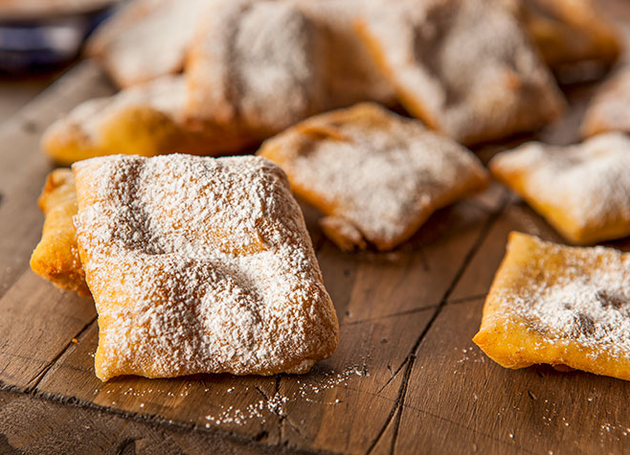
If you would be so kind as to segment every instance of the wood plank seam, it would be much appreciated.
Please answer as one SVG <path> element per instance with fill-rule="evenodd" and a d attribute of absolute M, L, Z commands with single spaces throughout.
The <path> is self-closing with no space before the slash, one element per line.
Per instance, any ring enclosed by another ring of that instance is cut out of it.
<path fill-rule="evenodd" d="M 500 216 L 509 204 L 509 196 L 504 194 L 496 211 L 490 215 L 479 235 L 472 247 L 465 257 L 462 265 L 455 275 L 452 281 L 443 296 L 441 300 L 435 307 L 437 307 L 436 311 L 433 315 L 425 329 L 420 335 L 417 346 L 414 344 L 409 353 L 397 368 L 392 376 L 383 386 L 380 390 L 381 391 L 391 382 L 409 361 L 411 357 L 411 353 L 416 351 L 420 343 L 439 314 L 444 305 L 448 302 L 448 297 L 456 286 L 474 256 L 489 233 L 492 226 Z"/>
<path fill-rule="evenodd" d="M 446 304 L 450 294 L 454 289 L 462 275 L 490 232 L 491 228 L 508 205 L 509 197 L 504 194 L 501 199 L 498 209 L 489 216 L 471 249 L 467 253 L 461 266 L 458 270 L 431 318 L 410 350 L 403 363 L 406 364 L 403 379 L 395 402 L 385 422 L 368 448 L 367 453 L 371 454 L 394 418 L 394 432 L 390 449 L 390 453 L 394 453 L 402 411 L 401 405 L 405 399 L 408 382 L 415 360 L 417 350 L 428 332 Z M 385 385 L 389 384 L 396 376 L 398 372 L 402 369 L 402 364 L 393 376 L 389 379 Z"/>
<path fill-rule="evenodd" d="M 160 427 L 205 433 L 231 439 L 235 442 L 244 443 L 252 443 L 256 446 L 265 447 L 269 449 L 273 449 L 283 453 L 287 452 L 285 445 L 283 443 L 273 444 L 268 444 L 261 441 L 257 434 L 249 438 L 241 434 L 223 430 L 216 428 L 207 428 L 193 424 L 188 424 L 184 422 L 161 418 L 157 414 L 149 415 L 125 411 L 119 409 L 101 405 L 98 405 L 93 402 L 72 397 L 67 397 L 55 394 L 41 392 L 36 389 L 28 390 L 26 388 L 9 385 L 0 380 L 0 391 L 5 391 L 18 393 L 54 403 L 64 405 L 96 411 L 118 416 L 127 419 Z M 311 454 L 316 454 L 329 453 L 319 450 L 311 450 L 300 447 L 300 453 Z"/>
<path fill-rule="evenodd" d="M 385 319 L 418 313 L 418 312 L 427 311 L 438 307 L 439 303 L 428 305 L 425 306 L 390 314 L 373 318 L 358 320 L 347 322 L 340 324 L 340 327 L 344 327 L 366 323 L 370 323 Z"/>
<path fill-rule="evenodd" d="M 483 300 L 487 297 L 488 293 L 483 293 L 485 294 L 480 294 L 463 297 L 462 297 L 445 302 L 449 305 L 455 305 L 460 304 L 467 303 L 472 301 Z"/>

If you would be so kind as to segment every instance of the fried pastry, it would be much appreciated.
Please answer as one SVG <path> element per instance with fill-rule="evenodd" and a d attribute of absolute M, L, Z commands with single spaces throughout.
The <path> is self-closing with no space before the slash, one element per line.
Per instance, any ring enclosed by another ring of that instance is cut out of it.
<path fill-rule="evenodd" d="M 280 168 L 267 160 L 253 156 L 216 159 L 175 154 L 151 158 L 119 155 L 82 161 L 74 164 L 79 211 L 75 219 L 80 256 L 98 313 L 99 343 L 95 358 L 96 376 L 105 381 L 115 376 L 131 374 L 154 378 L 203 373 L 261 374 L 304 373 L 318 360 L 330 356 L 338 343 L 338 324 L 333 305 L 322 281 L 322 277 L 300 209 L 290 192 L 287 178 Z"/>
<path fill-rule="evenodd" d="M 411 114 L 422 120 L 432 128 L 448 135 L 460 142 L 468 145 L 501 138 L 519 132 L 531 131 L 557 117 L 564 107 L 565 102 L 550 73 L 540 61 L 516 19 L 498 0 L 430 0 L 422 2 L 407 0 L 392 2 L 381 0 L 372 3 L 356 24 L 358 29 L 384 74 L 395 87 L 400 101 Z"/>
<path fill-rule="evenodd" d="M 186 51 L 191 41 L 196 22 L 208 6 L 207 0 L 137 0 L 130 3 L 127 7 L 99 26 L 88 41 L 86 47 L 86 55 L 96 58 L 100 62 L 117 85 L 124 88 L 149 81 L 163 75 L 182 72 Z"/>
<path fill-rule="evenodd" d="M 315 112 L 320 111 L 324 102 L 323 79 L 320 75 L 320 67 L 317 63 L 316 38 L 314 26 L 294 4 L 287 2 L 244 0 L 223 0 L 215 3 L 211 14 L 204 18 L 197 31 L 189 52 L 185 73 L 188 86 L 188 97 L 186 112 L 191 125 L 198 126 L 208 122 L 226 127 L 235 125 L 259 138 L 268 137 Z"/>
<path fill-rule="evenodd" d="M 579 245 L 621 238 L 630 234 L 630 155 L 630 138 L 623 133 L 609 133 L 592 138 L 581 144 L 564 147 L 553 146 L 534 142 L 523 145 L 514 150 L 502 153 L 493 158 L 489 165 L 492 175 L 516 192 L 568 240 Z"/>
<path fill-rule="evenodd" d="M 604 68 L 610 67 L 617 59 L 621 51 L 621 43 L 613 24 L 598 12 L 593 0 L 519 0 L 522 4 L 523 19 L 526 28 L 546 63 L 556 72 L 583 62 L 597 63 Z"/>
<path fill-rule="evenodd" d="M 615 74 L 598 89 L 587 107 L 581 127 L 581 133 L 583 137 L 593 136 L 601 133 L 613 131 L 622 131 L 630 133 L 630 66 L 625 66 Z"/>
<path fill-rule="evenodd" d="M 365 4 L 365 0 L 294 0 L 301 12 L 312 22 L 318 42 L 317 49 L 320 55 L 318 63 L 323 69 L 325 81 L 324 82 L 327 100 L 326 109 L 345 107 L 364 101 L 374 101 L 386 105 L 395 105 L 396 95 L 391 85 L 382 75 L 372 58 L 369 51 L 356 32 L 353 26 Z"/>
<path fill-rule="evenodd" d="M 630 380 L 630 254 L 603 247 L 569 247 L 549 242 L 522 233 L 512 232 L 510 236 L 505 257 L 495 277 L 485 303 L 481 326 L 473 341 L 492 359 L 503 367 L 515 369 L 537 364 L 561 365 L 597 374 Z"/>
<path fill-rule="evenodd" d="M 38 275 L 50 281 L 58 288 L 76 291 L 79 295 L 86 296 L 90 294 L 85 281 L 85 275 L 80 261 L 76 238 L 76 232 L 71 218 L 77 213 L 77 204 L 74 175 L 70 169 L 57 169 L 48 175 L 43 191 L 38 201 L 39 205 L 45 216 L 45 220 L 41 239 L 33 252 L 30 261 L 31 268 Z"/>
<path fill-rule="evenodd" d="M 207 124 L 203 130 L 192 131 L 186 127 L 183 117 L 185 97 L 185 85 L 182 75 L 167 75 L 147 83 L 124 90 L 113 96 L 89 100 L 76 107 L 66 116 L 54 123 L 45 131 L 42 141 L 42 148 L 49 157 L 61 164 L 70 164 L 76 161 L 93 157 L 116 154 L 136 154 L 144 157 L 176 152 L 200 155 L 217 155 L 235 152 L 255 143 L 252 139 L 232 129 L 214 126 Z"/>
<path fill-rule="evenodd" d="M 433 133 L 416 120 L 403 118 L 372 103 L 362 103 L 351 108 L 334 111 L 313 117 L 264 142 L 258 154 L 279 164 L 286 171 L 295 194 L 318 208 L 325 216 L 320 222 L 325 234 L 342 249 L 363 248 L 370 244 L 381 250 L 392 249 L 409 238 L 434 211 L 485 187 L 488 179 L 485 169 L 473 154 L 450 139 Z"/>

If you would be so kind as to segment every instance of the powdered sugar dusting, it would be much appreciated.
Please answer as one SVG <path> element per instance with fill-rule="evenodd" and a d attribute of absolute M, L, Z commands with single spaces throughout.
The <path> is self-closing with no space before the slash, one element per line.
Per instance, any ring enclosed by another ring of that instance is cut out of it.
<path fill-rule="evenodd" d="M 204 372 L 228 372 L 238 374 L 307 371 L 315 360 L 330 355 L 337 342 L 337 321 L 330 299 L 323 286 L 321 276 L 299 208 L 289 192 L 285 176 L 280 169 L 264 159 L 253 157 L 217 159 L 171 155 L 147 159 L 133 156 L 119 156 L 91 159 L 74 165 L 79 203 L 77 234 L 88 283 L 93 294 L 99 315 L 100 338 L 96 358 L 97 375 L 104 379 L 120 374 L 139 374 L 151 377 L 165 377 Z"/>
<path fill-rule="evenodd" d="M 371 242 L 390 247 L 408 237 L 437 208 L 444 206 L 485 185 L 486 172 L 474 155 L 451 140 L 430 132 L 419 122 L 402 118 L 371 104 L 361 104 L 350 109 L 337 111 L 312 118 L 266 142 L 258 153 L 279 163 L 288 174 L 295 191 L 328 215 L 338 216 L 348 221 Z"/>
<path fill-rule="evenodd" d="M 200 22 L 190 54 L 186 72 L 188 84 L 188 114 L 194 121 L 208 121 L 227 126 L 240 125 L 254 134 L 265 138 L 285 128 L 320 109 L 322 82 L 315 60 L 315 38 L 312 24 L 292 3 L 284 2 L 241 0 L 214 1 L 212 12 Z"/>
<path fill-rule="evenodd" d="M 270 396 L 251 403 L 244 407 L 223 406 L 218 414 L 209 414 L 204 417 L 209 422 L 205 427 L 209 427 L 211 423 L 215 425 L 236 425 L 241 426 L 254 419 L 260 420 L 263 424 L 270 413 L 281 417 L 287 415 L 287 405 L 291 404 L 315 402 L 333 406 L 341 404 L 343 400 L 337 398 L 326 402 L 313 399 L 313 396 L 340 386 L 347 386 L 351 377 L 356 376 L 362 377 L 370 375 L 366 369 L 356 366 L 346 366 L 342 371 L 328 371 L 320 378 L 310 381 L 296 380 L 297 389 L 293 388 L 285 394 L 277 392 Z"/>
<path fill-rule="evenodd" d="M 625 66 L 616 74 L 599 88 L 585 113 L 581 129 L 583 135 L 589 136 L 608 131 L 621 131 L 630 132 L 630 116 L 627 115 L 630 108 L 630 66 Z"/>
<path fill-rule="evenodd" d="M 159 76 L 178 72 L 182 70 L 186 51 L 194 32 L 194 26 L 201 14 L 207 8 L 208 0 L 142 0 L 134 2 L 100 26 L 88 42 L 88 53 L 101 59 L 115 81 L 122 87 L 127 87 L 154 79 Z"/>
<path fill-rule="evenodd" d="M 381 60 L 402 102 L 408 110 L 437 129 L 465 144 L 504 137 L 514 132 L 531 130 L 556 116 L 563 105 L 562 96 L 546 67 L 542 64 L 517 20 L 496 1 L 478 0 L 384 1 L 371 1 L 361 25 L 367 41 L 371 44 L 377 58 Z"/>
<path fill-rule="evenodd" d="M 607 133 L 593 138 L 579 145 L 564 147 L 551 146 L 538 143 L 528 143 L 512 151 L 500 154 L 492 160 L 490 168 L 509 184 L 512 177 L 517 175 L 519 180 L 523 182 L 523 191 L 525 196 L 541 204 L 556 207 L 556 211 L 565 213 L 567 218 L 580 229 L 588 229 L 595 232 L 619 224 L 627 226 L 627 233 L 630 233 L 630 155 L 630 139 L 624 133 Z M 617 237 L 623 236 L 623 232 L 619 232 Z"/>
<path fill-rule="evenodd" d="M 630 254 L 603 247 L 583 248 L 567 247 L 534 239 L 535 245 L 530 248 L 532 257 L 540 258 L 528 264 L 517 264 L 524 281 L 519 286 L 496 290 L 496 299 L 502 302 L 503 311 L 501 317 L 512 314 L 523 320 L 544 338 L 559 343 L 571 341 L 592 350 L 594 357 L 599 352 L 605 352 L 610 355 L 630 358 Z M 548 260 L 558 265 L 551 267 L 544 263 Z"/>
<path fill-rule="evenodd" d="M 52 125 L 46 134 L 68 135 L 73 130 L 81 131 L 92 143 L 99 143 L 103 138 L 103 130 L 106 125 L 126 110 L 133 107 L 152 108 L 164 115 L 174 122 L 181 124 L 185 99 L 185 84 L 182 76 L 166 75 L 144 84 L 120 91 L 117 95 L 89 100 L 79 105 L 66 116 Z"/>

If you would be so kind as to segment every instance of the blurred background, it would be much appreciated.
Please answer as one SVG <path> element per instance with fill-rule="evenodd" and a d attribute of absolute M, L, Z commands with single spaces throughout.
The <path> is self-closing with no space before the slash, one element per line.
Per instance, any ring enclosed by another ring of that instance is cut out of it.
<path fill-rule="evenodd" d="M 104 20 L 115 12 L 124 2 L 120 0 L 1 0 L 0 5 L 0 121 L 7 118 L 47 86 L 79 58 L 82 46 L 89 34 Z"/>

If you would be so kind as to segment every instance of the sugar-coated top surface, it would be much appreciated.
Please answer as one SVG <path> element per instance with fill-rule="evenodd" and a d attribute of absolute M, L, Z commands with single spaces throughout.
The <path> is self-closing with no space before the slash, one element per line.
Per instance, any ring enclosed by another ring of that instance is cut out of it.
<path fill-rule="evenodd" d="M 630 224 L 630 138 L 622 133 L 609 133 L 597 136 L 580 144 L 566 147 L 552 146 L 534 142 L 526 144 L 512 151 L 500 154 L 491 161 L 490 167 L 494 173 L 508 179 L 512 176 L 518 175 L 523 184 L 523 191 L 531 198 L 544 204 L 548 204 L 566 212 L 574 223 L 579 226 L 603 227 L 624 219 Z"/>
<path fill-rule="evenodd" d="M 315 58 L 314 30 L 311 23 L 294 4 L 287 2 L 243 0 L 218 0 L 213 3 L 212 13 L 203 18 L 198 25 L 188 59 L 186 74 L 188 85 L 188 114 L 192 119 L 217 123 L 221 125 L 238 124 L 265 138 L 283 129 L 311 114 L 320 102 L 321 80 L 318 76 Z"/>
<path fill-rule="evenodd" d="M 98 144 L 102 137 L 104 127 L 110 122 L 116 121 L 120 116 L 130 109 L 135 108 L 152 109 L 166 116 L 174 122 L 181 123 L 185 98 L 185 86 L 183 77 L 179 75 L 165 75 L 146 83 L 123 90 L 112 96 L 93 99 L 83 102 L 73 109 L 67 116 L 63 117 L 51 125 L 46 134 L 66 137 L 78 132 L 92 143 Z"/>
<path fill-rule="evenodd" d="M 341 216 L 352 222 L 369 241 L 391 242 L 407 231 L 410 225 L 421 223 L 437 208 L 448 204 L 468 193 L 484 186 L 487 177 L 482 165 L 471 152 L 449 139 L 431 132 L 418 121 L 402 118 L 373 104 L 365 103 L 346 110 L 340 110 L 314 117 L 267 141 L 261 149 L 261 154 L 278 162 L 288 174 L 293 186 L 300 194 L 304 194 L 327 215 Z"/>
<path fill-rule="evenodd" d="M 568 247 L 531 237 L 525 246 L 518 245 L 521 250 L 527 247 L 527 258 L 511 263 L 505 272 L 518 277 L 508 286 L 500 286 L 492 291 L 494 300 L 501 302 L 501 309 L 494 317 L 499 324 L 501 320 L 509 321 L 508 315 L 515 315 L 546 339 L 560 342 L 569 340 L 596 351 L 604 350 L 610 354 L 630 357 L 630 254 L 603 247 Z M 508 255 L 513 247 L 512 242 L 508 247 Z"/>
<path fill-rule="evenodd" d="M 429 0 L 421 2 L 406 0 L 396 2 L 373 0 L 366 9 L 361 24 L 368 41 L 381 59 L 392 81 L 397 88 L 403 105 L 414 114 L 459 141 L 465 144 L 504 137 L 514 132 L 531 130 L 558 114 L 563 104 L 562 97 L 550 74 L 541 62 L 515 17 L 497 0 Z"/>
<path fill-rule="evenodd" d="M 186 51 L 192 38 L 196 23 L 208 7 L 209 0 L 140 0 L 132 3 L 97 29 L 88 43 L 88 52 L 100 58 L 115 81 L 123 88 L 151 80 L 162 75 L 175 73 L 182 70 Z"/>
<path fill-rule="evenodd" d="M 149 376 L 172 376 L 199 372 L 268 373 L 283 371 L 304 371 L 316 360 L 330 354 L 336 345 L 337 323 L 331 301 L 322 283 L 321 276 L 301 214 L 281 170 L 271 162 L 257 157 L 243 157 L 219 159 L 174 155 L 152 158 L 119 155 L 80 162 L 72 166 L 77 178 L 79 213 L 75 221 L 79 245 L 88 283 L 95 299 L 99 316 L 100 338 L 97 356 L 97 374 L 104 379 L 120 374 L 141 374 Z"/>
<path fill-rule="evenodd" d="M 621 131 L 630 132 L 630 99 L 630 65 L 626 65 L 599 88 L 584 115 L 584 119 L 581 128 L 583 134 L 588 136 L 608 131 Z"/>

